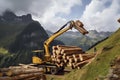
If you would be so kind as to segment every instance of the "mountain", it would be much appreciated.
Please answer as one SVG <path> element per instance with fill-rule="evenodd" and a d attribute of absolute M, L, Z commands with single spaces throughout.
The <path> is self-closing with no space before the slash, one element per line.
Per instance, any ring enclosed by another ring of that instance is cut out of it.
<path fill-rule="evenodd" d="M 72 79 L 77 80 L 119 80 L 119 78 L 120 76 L 116 75 L 114 77 L 116 79 L 112 79 L 109 77 L 112 76 L 110 73 L 111 73 L 111 65 L 113 65 L 113 63 L 112 63 L 116 57 L 119 57 L 120 55 L 120 35 L 119 37 L 120 33 L 120 29 L 117 30 L 117 31 L 113 33 L 113 34 L 103 41 L 99 43 L 95 46 L 93 47 L 96 47 L 97 51 L 101 52 L 100 53 L 97 57 L 92 63 L 87 66 L 86 66 L 79 70 L 74 70 L 67 75 L 66 74 L 64 80 L 74 80 Z M 93 48 L 89 50 L 88 53 L 89 53 L 93 52 Z M 108 79 L 105 78 L 108 77 L 111 79 Z M 119 71 L 117 70 L 116 72 L 118 73 Z M 113 67 L 114 69 L 114 66 Z"/>
<path fill-rule="evenodd" d="M 89 34 L 87 34 L 88 37 L 93 38 L 99 38 L 97 37 L 104 39 L 104 38 L 109 36 L 113 33 L 108 31 L 104 32 L 104 31 L 99 32 L 95 30 L 91 30 L 90 29 Z"/>
<path fill-rule="evenodd" d="M 104 39 L 112 34 L 112 32 L 99 32 L 95 30 L 89 30 L 89 34 L 85 35 L 83 35 L 80 33 L 76 31 L 77 32 L 69 31 L 63 34 L 57 38 L 56 39 L 56 40 L 60 40 L 61 41 L 66 45 L 78 46 L 82 48 L 84 51 L 88 50 L 91 46 L 95 44 L 99 41 L 103 40 Z M 49 36 L 53 34 L 51 31 L 47 30 L 45 31 L 47 32 Z"/>
<path fill-rule="evenodd" d="M 16 38 L 13 44 L 11 44 L 9 50 L 11 51 L 9 52 L 15 53 L 19 51 L 20 49 L 20 51 L 26 49 L 24 50 L 28 49 L 26 50 L 30 50 L 34 49 L 32 50 L 37 49 L 43 49 L 43 45 L 44 41 L 48 38 L 48 36 L 44 29 L 43 28 L 39 23 L 39 22 L 34 21 L 29 24 L 27 26 L 17 37 L 16 35 Z"/>
<path fill-rule="evenodd" d="M 9 11 L 7 11 L 1 16 L 0 17 L 0 67 L 6 67 L 14 65 L 19 65 L 17 64 L 22 63 L 27 64 L 32 62 L 32 56 L 36 54 L 31 51 L 38 49 L 43 50 L 44 50 L 43 44 L 45 40 L 46 40 L 50 37 L 48 35 L 44 29 L 39 22 L 33 20 L 30 14 L 25 15 L 21 16 L 16 16 L 13 12 Z M 60 41 L 56 40 L 52 42 L 50 46 L 60 44 L 64 44 Z M 43 55 L 40 55 L 40 57 L 43 57 Z M 42 54 L 44 54 L 43 52 Z"/>
<path fill-rule="evenodd" d="M 5 11 L 3 14 L 3 15 L 0 16 L 0 47 L 2 47 L 9 48 L 7 47 L 11 44 L 10 43 L 14 42 L 16 36 L 21 33 L 22 29 L 23 31 L 24 29 L 27 25 L 33 21 L 31 15 L 29 14 L 21 16 L 16 16 L 13 12 L 9 11 Z"/>

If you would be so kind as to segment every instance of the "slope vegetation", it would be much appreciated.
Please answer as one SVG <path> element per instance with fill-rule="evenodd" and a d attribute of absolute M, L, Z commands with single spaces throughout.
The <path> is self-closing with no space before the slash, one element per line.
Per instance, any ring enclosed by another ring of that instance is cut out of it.
<path fill-rule="evenodd" d="M 101 76 L 105 76 L 107 75 L 110 68 L 112 62 L 115 58 L 116 57 L 120 55 L 120 29 L 119 29 L 114 33 L 109 37 L 109 38 L 95 46 L 99 52 L 101 52 L 93 62 L 87 66 L 86 66 L 79 70 L 74 70 L 70 73 L 66 75 L 65 76 L 65 80 L 94 80 L 100 78 Z M 92 52 L 93 50 L 93 48 L 89 51 L 87 52 Z"/>

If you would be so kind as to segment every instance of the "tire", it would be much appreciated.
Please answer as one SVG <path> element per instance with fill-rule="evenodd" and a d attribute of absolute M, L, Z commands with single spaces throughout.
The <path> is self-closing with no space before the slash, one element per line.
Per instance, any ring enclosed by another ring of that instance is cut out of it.
<path fill-rule="evenodd" d="M 64 71 L 65 68 L 63 67 L 61 67 L 60 71 Z"/>
<path fill-rule="evenodd" d="M 50 71 L 52 75 L 53 74 L 54 75 L 58 73 L 58 69 L 56 68 L 51 67 Z"/>

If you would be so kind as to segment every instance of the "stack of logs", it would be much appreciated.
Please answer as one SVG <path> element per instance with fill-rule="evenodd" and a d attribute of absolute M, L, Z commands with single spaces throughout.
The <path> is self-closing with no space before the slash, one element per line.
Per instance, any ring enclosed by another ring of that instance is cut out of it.
<path fill-rule="evenodd" d="M 71 46 L 57 45 L 58 46 L 54 46 L 52 47 L 53 51 L 53 55 L 51 57 L 53 62 L 59 67 L 66 66 L 70 66 L 72 68 L 78 68 L 79 69 L 84 65 L 90 62 L 93 57 L 94 59 L 95 54 L 88 54 L 84 52 L 81 48 L 75 46 Z"/>
<path fill-rule="evenodd" d="M 25 65 L 23 64 L 19 66 L 11 66 L 8 68 L 0 68 L 0 80 L 46 80 L 46 78 L 44 74 L 43 75 L 43 70 L 40 68 L 35 67 L 30 65 Z"/>

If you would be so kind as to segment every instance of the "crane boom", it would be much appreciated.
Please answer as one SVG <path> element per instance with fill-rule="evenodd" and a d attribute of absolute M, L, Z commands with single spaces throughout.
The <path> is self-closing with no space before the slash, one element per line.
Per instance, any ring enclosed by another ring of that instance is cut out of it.
<path fill-rule="evenodd" d="M 83 26 L 82 21 L 81 23 L 78 19 L 77 21 L 70 21 L 67 23 L 60 29 L 55 33 L 48 38 L 44 43 L 45 53 L 45 61 L 49 61 L 50 59 L 50 55 L 51 57 L 49 49 L 49 44 L 57 37 L 64 33 L 70 29 L 74 28 L 73 27 L 78 30 L 78 31 L 84 35 L 88 33 L 88 31 L 87 30 L 83 28 Z M 64 27 L 69 24 L 70 24 L 68 27 Z"/>

